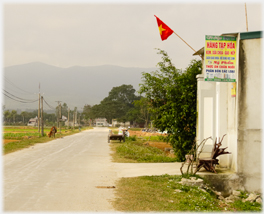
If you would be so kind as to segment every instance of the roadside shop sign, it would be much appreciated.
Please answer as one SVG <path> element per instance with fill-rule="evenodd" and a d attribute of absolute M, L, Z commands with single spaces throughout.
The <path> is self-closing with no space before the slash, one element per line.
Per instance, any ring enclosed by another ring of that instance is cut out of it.
<path fill-rule="evenodd" d="M 205 55 L 204 59 L 205 71 L 205 81 L 224 82 L 236 82 L 236 37 L 219 36 L 205 35 Z"/>

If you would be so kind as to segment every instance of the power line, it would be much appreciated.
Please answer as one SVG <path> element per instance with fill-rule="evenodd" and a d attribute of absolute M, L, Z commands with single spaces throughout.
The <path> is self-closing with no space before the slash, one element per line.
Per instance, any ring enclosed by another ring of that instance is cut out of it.
<path fill-rule="evenodd" d="M 25 93 L 21 91 L 10 85 L 4 84 L 3 88 L 13 93 L 18 93 L 19 94 L 29 96 L 27 95 L 31 96 L 27 93 Z M 33 95 L 32 93 L 31 95 Z"/>
<path fill-rule="evenodd" d="M 25 99 L 17 96 L 11 93 L 4 89 L 2 89 L 3 91 L 3 95 L 4 95 L 8 98 L 14 101 L 22 103 L 33 103 L 38 101 L 38 99 L 34 100 L 29 99 Z M 50 109 L 55 110 L 56 110 L 56 108 L 52 106 L 43 98 L 43 99 L 45 103 Z M 55 101 L 59 103 L 58 104 L 61 102 L 64 102 L 62 101 Z M 21 88 L 15 87 L 23 91 L 25 90 L 20 89 Z"/>
<path fill-rule="evenodd" d="M 51 106 L 51 105 L 47 103 L 47 101 L 43 98 L 44 101 L 49 108 L 56 110 L 57 109 Z"/>
<path fill-rule="evenodd" d="M 24 101 L 15 99 L 4 93 L 3 93 L 5 96 L 15 101 L 23 103 L 31 103 L 36 102 L 39 100 L 31 101 Z"/>
<path fill-rule="evenodd" d="M 32 94 L 32 92 L 29 92 L 22 89 L 17 86 L 6 77 L 4 75 L 4 77 L 6 81 L 7 82 L 16 88 L 22 91 L 27 93 L 28 94 Z"/>
<path fill-rule="evenodd" d="M 15 98 L 25 102 L 35 102 L 35 100 L 31 100 L 18 97 L 3 89 L 3 91 L 9 95 L 9 96 L 13 96 Z"/>

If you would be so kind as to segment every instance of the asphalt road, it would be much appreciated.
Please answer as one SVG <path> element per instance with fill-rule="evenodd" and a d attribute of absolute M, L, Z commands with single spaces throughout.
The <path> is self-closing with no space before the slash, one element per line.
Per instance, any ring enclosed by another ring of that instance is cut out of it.
<path fill-rule="evenodd" d="M 111 162 L 110 149 L 107 140 L 108 129 L 102 128 L 82 132 L 74 135 L 61 138 L 42 144 L 38 144 L 29 148 L 20 151 L 5 155 L 3 159 L 4 173 L 3 177 L 4 183 L 3 203 L 4 207 L 4 211 L 89 211 L 93 212 L 100 211 L 114 211 L 109 200 L 114 198 L 114 190 L 110 189 L 96 188 L 96 186 L 114 186 L 117 178 Z"/>
<path fill-rule="evenodd" d="M 98 187 L 115 186 L 115 182 L 121 177 L 131 177 L 145 175 L 179 174 L 180 163 L 150 163 L 145 164 L 115 163 L 111 162 L 111 150 L 107 142 L 108 128 L 94 128 L 96 129 L 84 131 L 74 135 L 56 139 L 47 143 L 37 144 L 29 148 L 9 154 L 3 156 L 3 179 L 4 183 L 3 190 L 3 205 L 4 211 L 62 211 L 113 212 L 115 211 L 110 201 L 114 199 L 114 189 L 108 188 L 96 188 Z"/>

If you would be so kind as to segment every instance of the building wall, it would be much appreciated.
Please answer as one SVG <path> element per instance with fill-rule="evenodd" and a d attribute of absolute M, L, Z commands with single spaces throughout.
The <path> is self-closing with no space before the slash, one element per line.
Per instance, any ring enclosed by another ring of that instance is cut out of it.
<path fill-rule="evenodd" d="M 38 119 L 34 118 L 31 118 L 28 123 L 27 126 L 38 126 Z"/>
<path fill-rule="evenodd" d="M 262 166 L 261 168 L 262 156 L 262 109 L 261 94 L 262 86 L 261 78 L 262 80 L 261 49 L 261 39 L 248 39 L 246 40 L 241 40 L 239 56 L 240 59 L 239 70 L 238 94 L 239 98 L 238 107 L 238 137 L 237 141 L 238 151 L 238 159 L 237 172 L 242 174 L 244 177 L 245 188 L 249 190 L 261 191 L 261 180 L 262 172 L 261 174 Z"/>
<path fill-rule="evenodd" d="M 198 81 L 197 85 L 198 89 L 197 92 L 197 110 L 198 112 L 197 125 L 198 123 L 196 132 L 197 134 L 196 139 L 198 144 L 199 144 L 205 139 L 211 136 L 214 140 L 216 136 L 215 129 L 216 117 L 216 113 L 215 84 L 214 82 L 205 82 L 204 80 L 204 76 L 202 73 L 201 75 L 197 75 L 197 79 Z M 207 140 L 203 148 L 203 152 L 200 155 L 200 157 L 210 157 L 213 144 L 213 140 L 209 139 L 210 140 Z M 199 151 L 202 150 L 200 146 Z"/>
<path fill-rule="evenodd" d="M 130 122 L 128 121 L 124 123 L 122 122 L 118 122 L 117 119 L 112 119 L 112 126 L 114 127 L 123 126 L 121 127 L 126 127 L 130 126 Z"/>
<path fill-rule="evenodd" d="M 216 107 L 217 105 L 216 114 L 216 136 L 218 136 L 218 141 L 222 140 L 222 146 L 220 147 L 224 148 L 229 147 L 225 150 L 229 152 L 231 152 L 230 147 L 228 144 L 228 130 L 227 126 L 228 122 L 228 103 L 227 99 L 228 93 L 228 86 L 232 83 L 222 82 L 223 83 L 217 82 L 216 85 Z M 230 156 L 232 156 L 232 154 L 225 154 L 227 155 L 223 155 L 219 156 L 219 163 L 221 167 L 225 168 L 229 168 L 229 164 Z"/>
<path fill-rule="evenodd" d="M 117 119 L 112 119 L 112 126 L 115 127 L 116 127 L 118 122 L 117 123 Z"/>
<path fill-rule="evenodd" d="M 228 84 L 227 87 L 227 98 L 226 96 L 227 102 L 227 135 L 228 147 L 228 151 L 231 152 L 231 155 L 228 155 L 228 167 L 233 170 L 231 171 L 237 172 L 237 162 L 238 164 L 237 155 L 238 152 L 237 147 L 237 135 L 238 137 L 237 127 L 238 115 L 237 117 L 238 105 L 238 94 L 236 91 L 236 96 L 234 97 L 231 96 L 232 84 Z M 238 78 L 237 77 L 237 81 L 236 86 L 238 82 Z"/>
<path fill-rule="evenodd" d="M 220 167 L 227 167 L 240 176 L 243 181 L 243 185 L 247 191 L 255 191 L 262 192 L 261 180 L 262 176 L 262 111 L 262 101 L 261 96 L 262 86 L 262 60 L 261 44 L 262 38 L 256 39 L 252 39 L 248 38 L 240 40 L 240 35 L 238 35 L 238 40 L 237 69 L 236 95 L 232 96 L 233 83 L 224 83 L 206 82 L 203 80 L 204 70 L 202 75 L 197 76 L 198 85 L 197 94 L 197 109 L 198 113 L 197 124 L 197 141 L 200 142 L 208 136 L 216 137 L 217 136 L 222 137 L 225 133 L 227 135 L 224 139 L 222 147 L 228 147 L 226 150 L 232 153 L 228 155 L 219 156 Z M 205 156 L 209 157 L 212 146 L 212 142 L 209 141 L 206 145 L 201 157 Z"/>
<path fill-rule="evenodd" d="M 94 119 L 96 120 L 96 126 L 108 126 L 108 124 L 106 118 L 98 118 Z"/>
<path fill-rule="evenodd" d="M 200 155 L 200 157 L 210 157 L 213 146 L 213 144 L 217 138 L 221 140 L 223 136 L 227 134 L 227 128 L 228 108 L 227 95 L 228 93 L 227 88 L 229 83 L 210 82 L 204 81 L 204 74 L 198 76 L 198 81 L 197 88 L 198 86 L 197 95 L 198 122 L 197 131 L 197 137 L 198 143 L 207 138 L 211 136 L 213 140 L 207 140 L 203 148 L 203 151 Z M 222 167 L 229 168 L 229 155 L 224 155 L 219 157 L 219 165 Z M 222 147 L 228 147 L 228 139 L 226 135 L 222 142 Z"/>

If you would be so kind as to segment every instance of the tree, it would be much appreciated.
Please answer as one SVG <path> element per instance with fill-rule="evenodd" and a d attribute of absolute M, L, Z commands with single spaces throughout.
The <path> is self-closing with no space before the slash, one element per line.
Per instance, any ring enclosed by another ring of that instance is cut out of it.
<path fill-rule="evenodd" d="M 150 115 L 149 108 L 152 106 L 150 106 L 148 101 L 145 97 L 141 97 L 140 100 L 138 100 L 134 101 L 135 109 L 138 109 L 138 114 L 136 116 L 136 122 L 139 122 L 144 121 L 145 123 L 145 128 L 147 128 L 149 120 L 150 120 Z"/>
<path fill-rule="evenodd" d="M 62 103 L 64 104 L 61 106 L 61 114 L 64 116 L 68 117 L 68 107 L 66 103 Z"/>
<path fill-rule="evenodd" d="M 6 110 L 5 112 L 4 110 L 4 121 L 9 122 L 10 122 L 10 118 L 12 117 L 10 112 L 8 111 L 10 110 Z"/>
<path fill-rule="evenodd" d="M 144 123 L 144 121 L 140 116 L 141 112 L 140 114 L 140 107 L 138 106 L 134 106 L 134 108 L 131 108 L 126 114 L 127 121 L 131 121 L 129 122 L 134 124 L 134 122 L 137 123 Z"/>
<path fill-rule="evenodd" d="M 85 120 L 89 120 L 91 117 L 91 111 L 92 107 L 93 106 L 89 105 L 86 104 L 83 108 L 83 113 L 82 113 Z"/>
<path fill-rule="evenodd" d="M 183 71 L 180 69 L 176 69 L 165 51 L 159 50 L 158 54 L 162 54 L 162 61 L 158 63 L 159 70 L 149 73 L 143 73 L 143 84 L 140 85 L 140 94 L 144 94 L 150 106 L 149 109 L 153 114 L 155 127 L 168 133 L 167 140 L 173 147 L 178 161 L 183 161 L 186 155 L 192 147 L 196 134 L 196 119 L 197 113 L 196 109 L 197 91 L 197 84 L 196 75 L 201 73 L 201 69 L 202 65 L 200 60 L 192 60 L 189 66 Z"/>
<path fill-rule="evenodd" d="M 24 111 L 19 114 L 22 116 L 23 120 L 23 125 L 25 122 L 25 118 L 28 114 L 28 113 Z"/>
<path fill-rule="evenodd" d="M 17 111 L 16 110 L 12 110 L 11 113 L 13 119 L 13 123 L 15 123 L 15 119 L 17 115 Z"/>
<path fill-rule="evenodd" d="M 49 113 L 43 112 L 43 117 L 45 121 L 45 125 L 53 126 L 55 125 L 56 127 L 57 123 L 57 118 L 55 114 L 56 113 L 47 114 Z"/>
<path fill-rule="evenodd" d="M 102 102 L 102 103 L 106 108 L 108 112 L 104 112 L 111 115 L 109 119 L 117 118 L 118 121 L 122 122 L 126 122 L 128 118 L 126 116 L 127 112 L 132 108 L 134 107 L 134 106 L 133 102 L 138 99 L 140 98 L 135 95 L 136 90 L 134 89 L 132 85 L 126 85 L 124 84 L 118 87 L 113 87 L 111 91 L 109 92 L 109 96 L 105 98 Z"/>
<path fill-rule="evenodd" d="M 98 105 L 94 105 L 89 111 L 89 114 L 90 118 L 94 119 L 99 117 L 103 117 L 107 119 L 107 121 L 111 123 L 112 119 L 116 119 L 121 122 L 127 121 L 128 119 L 126 114 L 130 109 L 134 108 L 134 106 L 133 102 L 138 99 L 139 99 L 139 97 L 135 95 L 136 90 L 134 89 L 132 85 L 127 85 L 123 84 L 123 85 L 117 87 L 113 87 L 111 91 L 109 93 L 108 97 L 104 98 Z"/>

